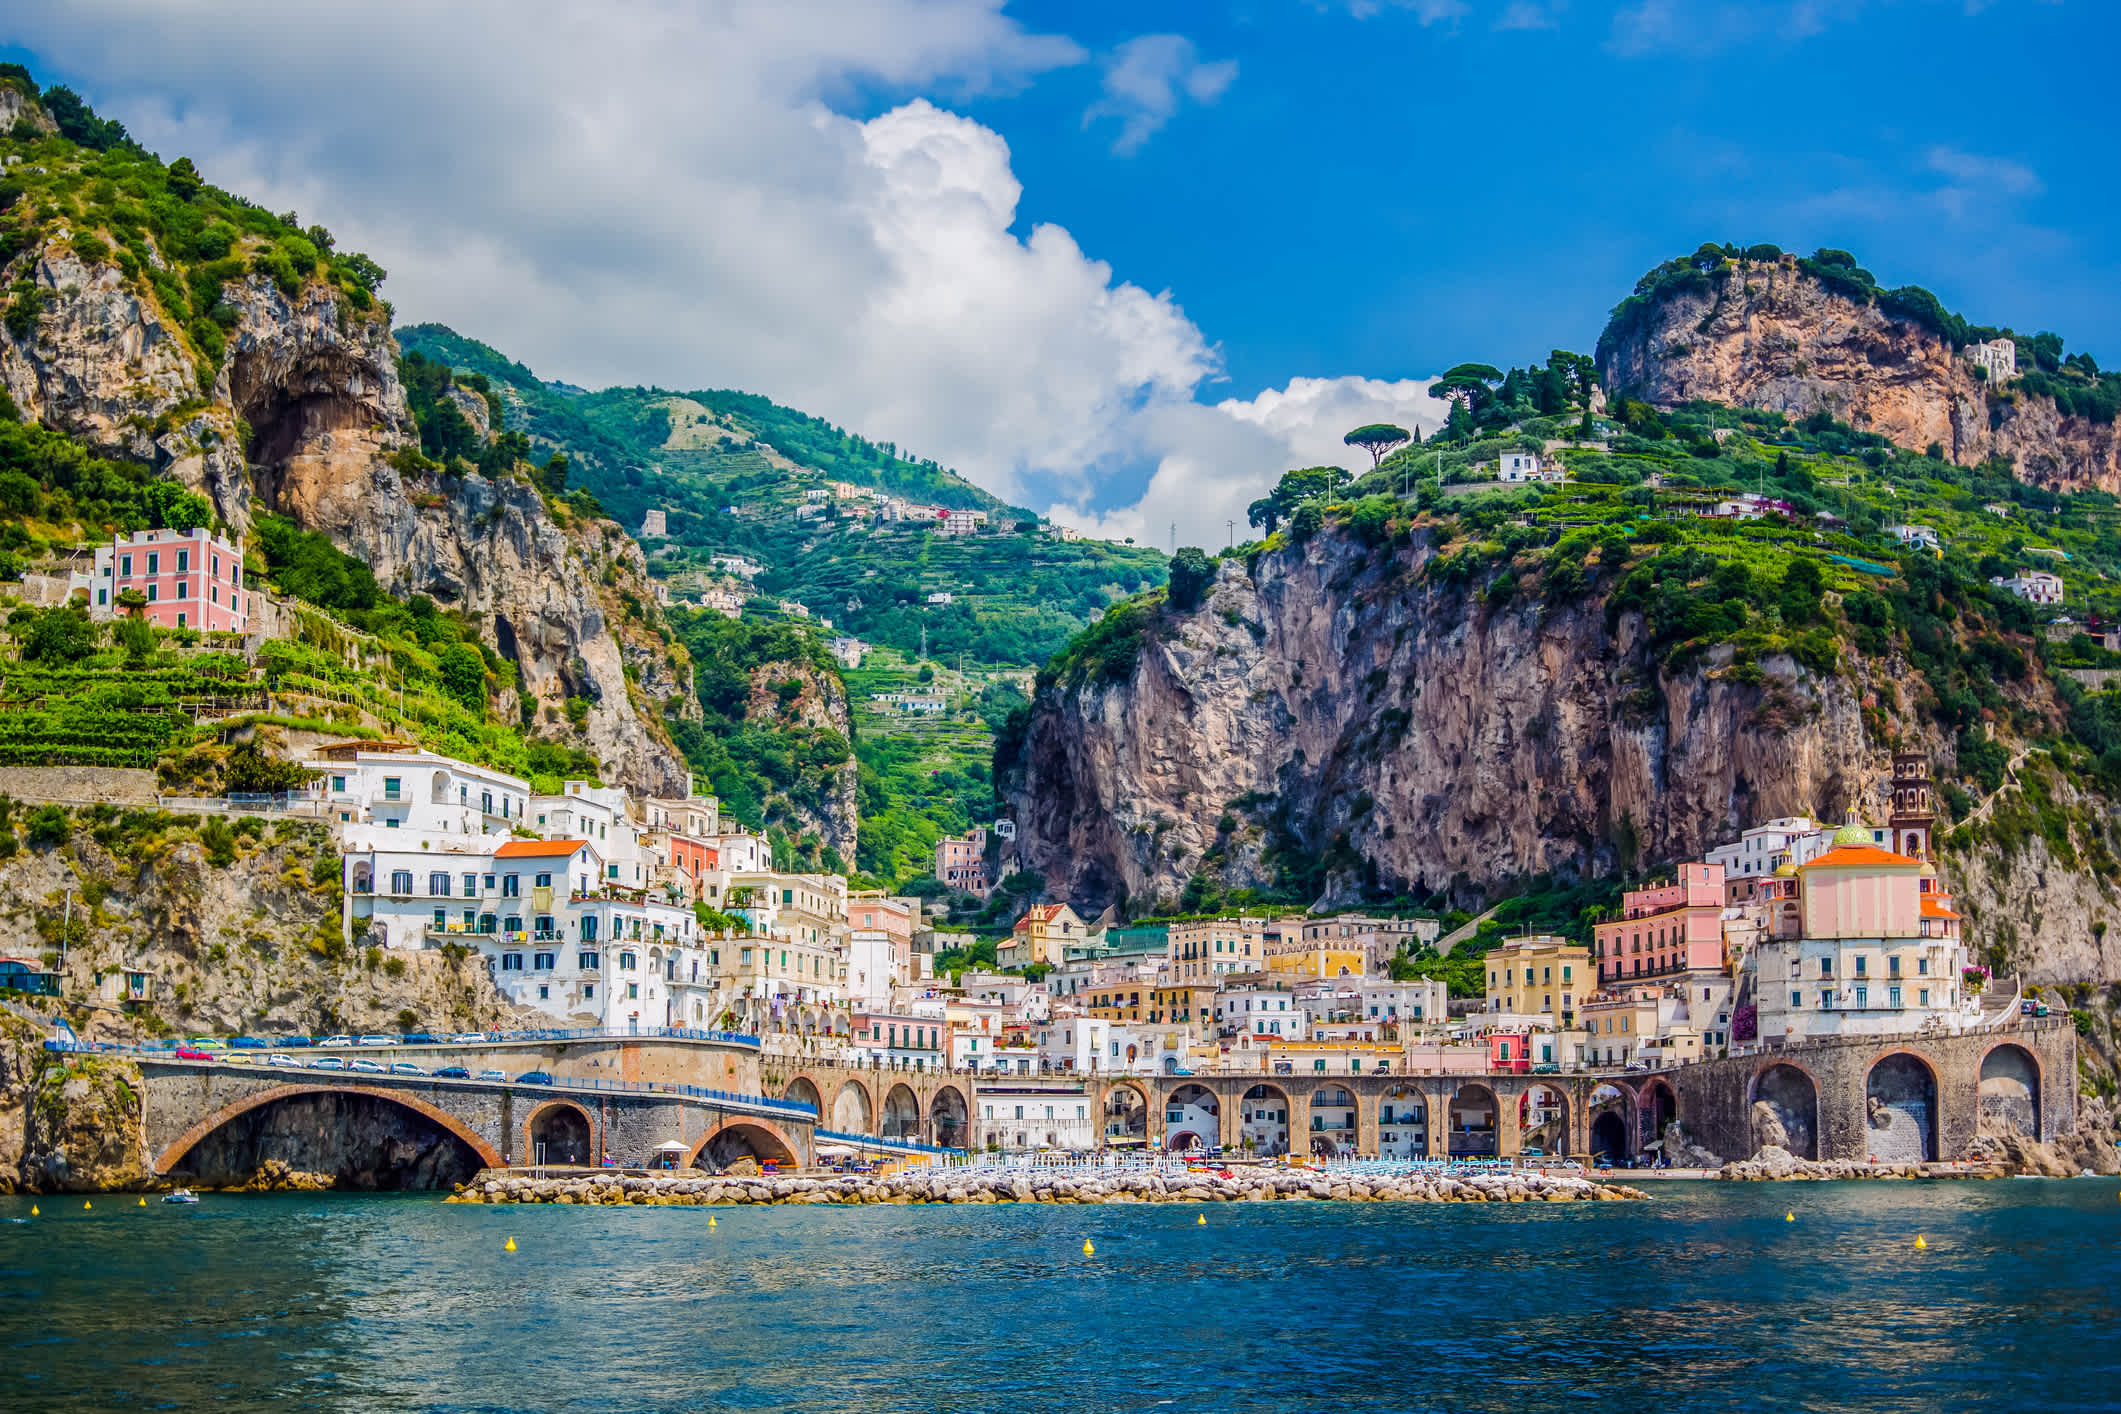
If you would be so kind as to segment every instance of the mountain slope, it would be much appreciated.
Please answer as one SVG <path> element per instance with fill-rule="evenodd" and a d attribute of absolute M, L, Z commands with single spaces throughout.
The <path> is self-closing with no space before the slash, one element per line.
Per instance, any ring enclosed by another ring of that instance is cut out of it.
<path fill-rule="evenodd" d="M 2121 378 L 2101 374 L 2087 356 L 2064 357 L 2061 338 L 1969 325 L 1917 286 L 1885 291 L 1844 252 L 1824 251 L 1804 260 L 1771 247 L 1704 247 L 1695 256 L 1669 262 L 1644 277 L 1634 294 L 1617 307 L 1598 345 L 1599 376 L 1608 389 L 1670 410 L 1700 398 L 1803 417 L 1824 413 L 1914 450 L 1937 446 L 1948 460 L 1967 467 L 2002 457 L 2021 479 L 2053 489 L 2121 490 Z M 2009 340 L 2017 349 L 2018 378 L 1989 383 L 1964 354 L 1967 344 L 1991 339 Z"/>
<path fill-rule="evenodd" d="M 613 637 L 602 593 L 624 580 L 643 580 L 639 551 L 619 530 L 551 506 L 525 471 L 502 457 L 489 473 L 420 456 L 412 413 L 397 374 L 387 306 L 374 297 L 384 273 L 364 256 L 334 253 L 329 232 L 268 213 L 204 184 L 186 159 L 166 166 L 125 139 L 122 128 L 92 118 L 77 136 L 55 131 L 24 71 L 0 70 L 16 119 L 0 136 L 10 173 L 0 188 L 0 260 L 10 297 L 0 339 L 0 381 L 25 417 L 74 436 L 104 455 L 144 464 L 207 497 L 211 518 L 244 535 L 262 511 L 283 515 L 357 556 L 386 591 L 429 599 L 456 613 L 513 670 L 495 705 L 550 739 L 593 751 L 612 779 L 654 790 L 682 789 L 685 772 L 652 705 L 692 711 L 686 673 L 654 704 L 628 681 L 629 658 Z"/>

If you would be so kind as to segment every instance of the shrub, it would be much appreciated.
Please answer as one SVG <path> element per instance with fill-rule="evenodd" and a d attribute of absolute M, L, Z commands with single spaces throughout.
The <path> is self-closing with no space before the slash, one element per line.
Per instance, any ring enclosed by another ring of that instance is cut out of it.
<path fill-rule="evenodd" d="M 58 805 L 48 803 L 31 812 L 27 818 L 27 836 L 29 844 L 38 848 L 54 848 L 67 843 L 71 833 L 71 821 L 66 811 Z"/>

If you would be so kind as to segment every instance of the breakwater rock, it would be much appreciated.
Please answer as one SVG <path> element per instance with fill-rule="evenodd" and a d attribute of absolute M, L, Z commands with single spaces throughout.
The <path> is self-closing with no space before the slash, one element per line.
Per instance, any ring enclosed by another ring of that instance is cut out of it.
<path fill-rule="evenodd" d="M 447 1200 L 460 1203 L 547 1203 L 599 1205 L 870 1204 L 1041 1202 L 1058 1204 L 1267 1201 L 1428 1201 L 1437 1202 L 1616 1201 L 1646 1198 L 1640 1190 L 1569 1174 L 1526 1172 L 1479 1174 L 1331 1174 L 1283 1169 L 1233 1170 L 1228 1178 L 1218 1173 L 1094 1172 L 921 1169 L 885 1176 L 759 1177 L 687 1173 L 628 1176 L 609 1174 L 540 1177 L 486 1170 Z"/>
<path fill-rule="evenodd" d="M 2002 1170 L 1984 1165 L 1952 1170 L 1937 1170 L 1919 1163 L 1880 1164 L 1851 1160 L 1814 1161 L 1797 1157 L 1780 1147 L 1769 1144 L 1748 1160 L 1728 1162 L 1715 1174 L 1718 1179 L 1744 1181 L 1797 1180 L 1836 1180 L 1948 1177 L 1995 1178 Z"/>

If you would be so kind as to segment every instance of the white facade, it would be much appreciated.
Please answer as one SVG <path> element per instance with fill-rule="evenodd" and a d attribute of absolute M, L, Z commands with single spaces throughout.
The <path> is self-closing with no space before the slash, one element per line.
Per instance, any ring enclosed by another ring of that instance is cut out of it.
<path fill-rule="evenodd" d="M 1887 532 L 1903 543 L 1909 545 L 1920 545 L 1934 552 L 1941 549 L 1941 538 L 1934 528 L 1923 525 L 1899 524 L 1886 527 Z"/>
<path fill-rule="evenodd" d="M 1706 855 L 1707 864 L 1721 867 L 1726 881 L 1745 876 L 1771 876 L 1783 863 L 1802 864 L 1828 848 L 1831 831 L 1807 817 L 1783 817 L 1743 831 L 1739 840 L 1712 848 Z"/>
<path fill-rule="evenodd" d="M 1217 992 L 1216 1019 L 1224 1036 L 1242 1035 L 1282 1039 L 1302 1039 L 1307 1035 L 1309 1018 L 1289 985 L 1284 983 L 1242 981 L 1226 985 Z"/>
<path fill-rule="evenodd" d="M 641 825 L 630 815 L 631 799 L 623 789 L 594 786 L 585 781 L 564 781 L 562 794 L 533 796 L 530 803 L 531 829 L 543 840 L 582 839 L 594 844 L 603 864 L 603 882 L 630 889 L 646 889 L 654 858 L 643 848 Z"/>
<path fill-rule="evenodd" d="M 1498 479 L 1504 482 L 1522 482 L 1543 479 L 1542 461 L 1538 454 L 1523 452 L 1506 452 L 1500 456 Z"/>
<path fill-rule="evenodd" d="M 418 749 L 400 751 L 343 749 L 303 762 L 305 767 L 322 773 L 321 785 L 333 818 L 342 825 L 365 825 L 435 834 L 482 834 L 523 825 L 530 796 L 528 781 Z"/>
<path fill-rule="evenodd" d="M 1988 383 L 1999 383 L 2015 377 L 2017 373 L 2015 344 L 2013 340 L 2000 338 L 1992 341 L 1970 344 L 1965 351 L 1972 365 L 1984 370 Z"/>
<path fill-rule="evenodd" d="M 2012 577 L 1992 577 L 1989 583 L 2007 590 L 2017 597 L 2037 604 L 2061 604 L 2064 598 L 2064 586 L 2060 577 L 2050 572 L 2034 570 Z"/>
<path fill-rule="evenodd" d="M 1824 1036 L 1897 1034 L 1934 1028 L 1951 1031 L 1967 1029 L 1980 1022 L 1980 1002 L 1960 995 L 1965 952 L 1958 940 L 1940 937 L 1760 939 L 1754 946 L 1758 1035 L 1764 1041 Z"/>
<path fill-rule="evenodd" d="M 1091 1112 L 1090 1096 L 1078 1089 L 1043 1086 L 1012 1086 L 1005 1084 L 982 1084 L 977 1088 L 972 1126 L 975 1143 L 1012 1152 L 1047 1150 L 1088 1150 L 1097 1147 L 1099 1119 Z"/>

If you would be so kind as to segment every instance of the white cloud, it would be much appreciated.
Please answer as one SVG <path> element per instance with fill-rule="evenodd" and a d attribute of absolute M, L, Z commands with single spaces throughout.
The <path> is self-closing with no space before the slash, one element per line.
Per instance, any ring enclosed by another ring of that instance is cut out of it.
<path fill-rule="evenodd" d="M 1866 0 L 1634 0 L 1616 7 L 1611 24 L 1608 47 L 1624 57 L 1669 51 L 1698 56 L 1723 50 L 1736 44 L 1765 38 L 1798 41 L 1820 34 L 1835 24 L 1856 19 L 1867 9 Z M 1990 7 L 1997 0 L 1955 0 L 1954 8 L 1969 18 Z M 2053 5 L 2061 0 L 2032 0 Z"/>
<path fill-rule="evenodd" d="M 1352 17 L 1360 19 L 1370 18 L 1387 9 L 1399 9 L 1411 12 L 1420 24 L 1427 26 L 1443 23 L 1454 23 L 1469 13 L 1465 0 L 1342 0 Z M 1322 0 L 1312 0 L 1316 4 L 1322 4 Z"/>
<path fill-rule="evenodd" d="M 1499 30 L 1531 30 L 1556 28 L 1560 11 L 1566 9 L 1566 0 L 1554 0 L 1547 4 L 1536 3 L 1536 0 L 1512 0 L 1493 26 Z"/>
<path fill-rule="evenodd" d="M 1173 524 L 1179 545 L 1222 546 L 1233 533 L 1238 540 L 1248 539 L 1247 508 L 1284 469 L 1337 464 L 1357 473 L 1371 469 L 1368 453 L 1343 443 L 1347 431 L 1368 423 L 1389 422 L 1430 435 L 1448 417 L 1448 404 L 1429 395 L 1434 379 L 1389 381 L 1355 377 L 1293 379 L 1285 389 L 1266 389 L 1250 400 L 1227 399 L 1211 407 L 1194 404 L 1159 409 L 1144 425 L 1149 443 L 1165 447 L 1137 504 L 1098 513 L 1079 504 L 1058 504 L 1049 511 L 1056 519 L 1114 539 L 1130 538 L 1169 549 Z"/>
<path fill-rule="evenodd" d="M 2019 163 L 2010 160 L 1965 152 L 1942 146 L 1930 148 L 1925 159 L 1930 169 L 1950 178 L 1955 185 L 1969 190 L 1999 192 L 2013 196 L 2038 195 L 2044 191 L 2044 185 L 2036 173 Z"/>
<path fill-rule="evenodd" d="M 1201 104 L 1213 104 L 1235 79 L 1239 68 L 1235 60 L 1202 62 L 1191 39 L 1175 34 L 1155 34 L 1133 38 L 1120 45 L 1104 62 L 1102 97 L 1087 109 L 1082 119 L 1085 129 L 1102 118 L 1119 118 L 1122 127 L 1112 149 L 1122 155 L 1132 154 L 1174 117 L 1185 98 Z"/>

